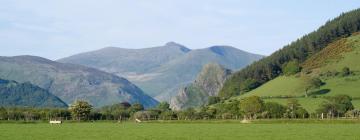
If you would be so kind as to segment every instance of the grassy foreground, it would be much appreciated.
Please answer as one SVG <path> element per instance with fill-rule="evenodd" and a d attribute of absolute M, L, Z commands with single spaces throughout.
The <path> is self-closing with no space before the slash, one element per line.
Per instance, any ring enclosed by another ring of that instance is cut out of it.
<path fill-rule="evenodd" d="M 328 140 L 337 139 L 356 140 L 360 139 L 360 134 L 358 128 L 360 128 L 360 123 L 356 122 L 334 122 L 318 122 L 314 121 L 306 122 L 297 122 L 293 123 L 276 121 L 274 122 L 259 122 L 248 124 L 242 124 L 237 121 L 235 122 L 224 122 L 220 123 L 208 122 L 178 123 L 143 123 L 139 124 L 131 123 L 122 123 L 122 124 L 106 122 L 88 123 L 67 123 L 60 125 L 52 125 L 45 123 L 22 124 L 16 123 L 0 123 L 0 138 L 3 140 L 38 140 L 42 139 L 51 140 L 104 140 L 110 139 L 123 140 L 205 140 L 236 140 L 240 139 L 245 140 L 261 140 L 284 140 L 291 139 L 295 140 L 310 139 Z"/>

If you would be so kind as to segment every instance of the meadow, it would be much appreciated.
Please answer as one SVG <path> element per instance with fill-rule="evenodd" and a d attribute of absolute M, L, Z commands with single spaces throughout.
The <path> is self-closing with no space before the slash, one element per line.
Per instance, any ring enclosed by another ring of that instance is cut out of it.
<path fill-rule="evenodd" d="M 90 123 L 65 123 L 61 125 L 52 125 L 45 123 L 0 123 L 0 138 L 3 140 L 39 140 L 43 139 L 50 140 L 109 140 L 113 139 L 120 140 L 236 140 L 240 139 L 245 140 L 285 140 L 289 139 L 298 140 L 309 139 L 328 140 L 337 139 L 356 140 L 360 139 L 360 134 L 358 130 L 360 127 L 360 120 L 350 121 L 317 121 L 313 120 L 271 121 L 267 121 L 259 121 L 248 124 L 241 124 L 240 121 L 219 122 L 209 121 L 186 122 L 146 123 L 134 123 L 130 122 L 122 123 L 102 122 Z"/>

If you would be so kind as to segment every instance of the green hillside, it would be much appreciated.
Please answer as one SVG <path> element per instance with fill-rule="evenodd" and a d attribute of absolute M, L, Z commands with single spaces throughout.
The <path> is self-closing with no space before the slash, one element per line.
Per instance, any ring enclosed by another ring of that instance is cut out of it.
<path fill-rule="evenodd" d="M 360 34 L 357 33 L 349 37 L 341 39 L 330 44 L 324 49 L 311 57 L 302 64 L 303 69 L 302 72 L 289 76 L 282 75 L 247 93 L 243 95 L 234 98 L 241 98 L 254 95 L 265 98 L 265 101 L 272 101 L 286 104 L 286 98 L 297 98 L 302 106 L 309 111 L 312 112 L 325 100 L 324 97 L 344 94 L 352 97 L 355 108 L 360 109 L 360 66 L 358 61 L 360 60 Z M 309 93 L 309 97 L 305 97 L 305 77 L 319 77 L 323 82 L 325 84 L 318 89 L 313 90 Z M 350 68 L 351 74 L 347 76 L 342 75 L 342 70 L 346 67 Z"/>
<path fill-rule="evenodd" d="M 312 66 L 310 68 L 322 67 L 322 64 L 329 61 L 328 57 L 333 57 L 338 58 L 339 54 L 351 51 L 351 48 L 344 47 L 344 45 L 340 45 L 345 41 L 343 41 L 330 45 L 335 41 L 345 37 L 348 37 L 355 33 L 360 31 L 360 8 L 343 14 L 342 13 L 339 17 L 332 19 L 315 31 L 310 33 L 287 45 L 283 48 L 275 52 L 269 56 L 256 62 L 241 70 L 235 73 L 230 79 L 226 81 L 222 89 L 219 94 L 221 97 L 228 98 L 248 92 L 272 80 L 277 78 L 285 73 L 287 69 L 283 68 L 290 62 L 304 63 L 305 61 L 312 62 L 310 63 L 306 62 L 304 66 Z M 347 58 L 341 63 L 336 63 L 335 66 L 328 65 L 329 68 L 340 66 L 337 69 L 342 69 L 346 65 L 356 65 L 356 61 L 352 61 L 354 58 Z M 318 53 L 328 46 L 334 46 L 328 51 L 323 51 L 323 53 Z M 348 40 L 346 40 L 348 44 L 357 43 L 355 38 L 353 42 Z M 357 50 L 354 54 L 349 56 L 356 56 Z M 312 57 L 317 53 L 318 57 Z"/>
<path fill-rule="evenodd" d="M 13 81 L 11 81 L 0 79 L 0 106 L 11 107 L 42 107 L 49 108 L 53 107 L 58 108 L 66 108 L 68 105 L 59 98 L 52 94 L 48 91 L 32 84 L 28 82 L 24 83 L 20 83 Z"/>

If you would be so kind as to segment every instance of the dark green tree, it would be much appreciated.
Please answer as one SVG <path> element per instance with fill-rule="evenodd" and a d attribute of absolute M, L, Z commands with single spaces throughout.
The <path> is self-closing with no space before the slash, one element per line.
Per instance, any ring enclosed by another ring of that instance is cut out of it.
<path fill-rule="evenodd" d="M 263 111 L 264 103 L 262 99 L 260 97 L 256 96 L 250 96 L 245 98 L 240 101 L 240 110 L 244 112 L 246 116 L 244 117 L 252 119 L 255 118 L 256 118 L 256 114 L 261 112 Z"/>
<path fill-rule="evenodd" d="M 134 113 L 139 111 L 143 111 L 144 110 L 144 106 L 143 105 L 139 103 L 136 103 L 132 105 L 129 109 L 130 112 Z"/>
<path fill-rule="evenodd" d="M 308 97 L 308 92 L 315 89 L 318 89 L 324 84 L 321 79 L 317 78 L 305 77 L 303 83 L 305 91 L 305 97 Z"/>
<path fill-rule="evenodd" d="M 85 101 L 76 101 L 72 104 L 71 105 L 69 109 L 74 119 L 78 120 L 81 121 L 79 120 L 84 120 L 88 119 L 88 117 L 92 109 L 92 105 Z"/>
<path fill-rule="evenodd" d="M 207 105 L 212 105 L 220 102 L 221 100 L 221 98 L 217 96 L 210 96 L 208 97 L 208 101 Z"/>
<path fill-rule="evenodd" d="M 342 76 L 349 76 L 351 73 L 350 68 L 348 67 L 344 67 L 342 70 Z"/>
<path fill-rule="evenodd" d="M 299 72 L 300 72 L 301 69 L 298 61 L 296 60 L 292 60 L 294 61 L 291 61 L 287 63 L 283 66 L 283 73 L 288 76 L 293 75 Z"/>
<path fill-rule="evenodd" d="M 264 110 L 267 114 L 266 118 L 279 118 L 283 117 L 283 115 L 286 111 L 286 106 L 280 104 L 275 102 L 268 102 L 264 104 Z"/>
<path fill-rule="evenodd" d="M 162 102 L 158 104 L 156 108 L 163 112 L 163 111 L 167 111 L 172 110 L 170 108 L 170 104 L 167 102 Z"/>
<path fill-rule="evenodd" d="M 4 120 L 7 119 L 7 111 L 4 107 L 0 107 L 0 120 Z"/>
<path fill-rule="evenodd" d="M 336 115 L 344 115 L 347 111 L 355 109 L 354 108 L 354 107 L 351 101 L 352 101 L 351 97 L 347 95 L 337 95 L 333 97 L 329 97 L 328 96 L 327 101 L 323 102 L 317 110 L 317 113 L 325 113 L 333 117 Z"/>

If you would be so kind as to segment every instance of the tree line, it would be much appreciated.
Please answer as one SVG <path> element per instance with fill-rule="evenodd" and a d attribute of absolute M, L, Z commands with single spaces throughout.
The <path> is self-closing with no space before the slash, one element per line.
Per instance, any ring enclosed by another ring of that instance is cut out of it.
<path fill-rule="evenodd" d="M 300 105 L 296 98 L 289 98 L 285 105 L 275 102 L 265 102 L 261 97 L 255 96 L 246 97 L 240 100 L 226 100 L 226 102 L 215 99 L 209 99 L 209 105 L 198 108 L 189 108 L 179 111 L 172 110 L 167 102 L 163 102 L 152 108 L 146 109 L 139 103 L 132 104 L 124 102 L 95 109 L 87 101 L 77 101 L 71 105 L 68 109 L 64 108 L 60 109 L 28 108 L 10 108 L 0 107 L 0 120 L 30 121 L 41 120 L 67 120 L 82 121 L 111 120 L 122 121 L 135 119 L 146 120 L 194 120 L 227 119 L 293 119 L 316 118 L 324 118 L 347 117 L 356 118 L 360 117 L 360 111 L 354 109 L 351 97 L 344 95 L 339 95 L 331 97 L 326 97 L 326 101 L 322 103 L 314 113 L 310 113 Z"/>

